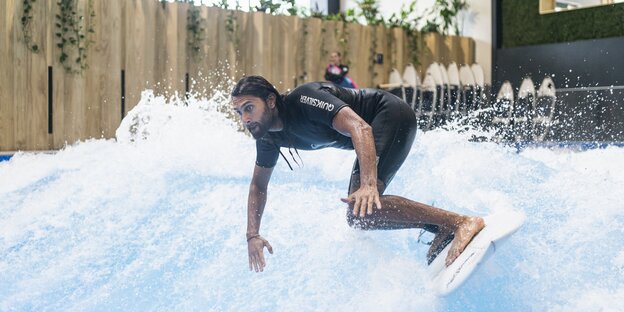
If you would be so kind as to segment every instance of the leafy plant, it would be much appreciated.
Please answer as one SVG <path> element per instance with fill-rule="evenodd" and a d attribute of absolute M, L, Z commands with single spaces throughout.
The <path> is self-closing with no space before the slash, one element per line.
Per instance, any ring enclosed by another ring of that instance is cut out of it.
<path fill-rule="evenodd" d="M 57 42 L 57 47 L 62 51 L 59 60 L 67 72 L 74 73 L 80 73 L 87 68 L 87 52 L 88 48 L 92 42 L 87 35 L 95 33 L 93 26 L 95 15 L 91 0 L 89 0 L 87 9 L 89 13 L 90 17 L 86 26 L 86 33 L 84 25 L 84 17 L 80 15 L 77 9 L 77 0 L 59 0 L 57 4 L 59 8 L 59 14 L 56 14 L 56 30 L 55 35 Z"/>
<path fill-rule="evenodd" d="M 229 9 L 229 4 L 227 0 L 220 0 L 220 2 L 215 3 L 214 6 L 225 10 Z"/>
<path fill-rule="evenodd" d="M 22 30 L 24 38 L 24 41 L 29 50 L 35 53 L 39 53 L 39 46 L 34 42 L 32 38 L 31 27 L 31 22 L 33 18 L 33 4 L 37 0 L 23 0 L 23 7 L 21 20 Z"/>
<path fill-rule="evenodd" d="M 419 23 L 422 18 L 423 17 L 415 14 L 416 10 L 416 0 L 413 0 L 406 9 L 405 4 L 402 5 L 400 10 L 397 15 L 397 13 L 393 13 L 386 23 L 386 26 L 392 28 L 399 27 L 407 31 L 412 31 L 416 30 Z"/>
<path fill-rule="evenodd" d="M 297 5 L 296 6 L 295 0 L 285 0 L 284 3 L 288 5 L 286 9 L 286 12 L 291 16 L 298 16 L 301 10 Z"/>
<path fill-rule="evenodd" d="M 273 14 L 277 13 L 278 9 L 280 9 L 283 3 L 271 0 L 260 0 L 260 6 L 256 6 L 256 11 L 260 12 L 264 12 L 269 14 Z"/>
<path fill-rule="evenodd" d="M 432 17 L 432 18 L 428 20 L 422 30 L 424 32 L 435 31 L 448 36 L 453 29 L 455 35 L 460 35 L 459 23 L 458 16 L 459 12 L 468 8 L 468 3 L 464 0 L 436 0 L 429 13 Z M 441 18 L 441 22 L 438 22 L 438 18 Z"/>
<path fill-rule="evenodd" d="M 205 30 L 204 26 L 205 20 L 204 18 L 200 16 L 200 11 L 197 7 L 193 5 L 189 9 L 187 17 L 187 29 L 188 33 L 187 44 L 192 56 L 195 57 L 200 56 L 201 48 L 202 43 L 204 39 L 203 34 Z"/>
<path fill-rule="evenodd" d="M 361 0 L 357 2 L 358 6 L 360 10 L 359 15 L 364 18 L 368 25 L 374 25 L 385 24 L 385 21 L 379 10 L 379 6 L 376 0 Z"/>
<path fill-rule="evenodd" d="M 225 26 L 227 32 L 227 36 L 229 40 L 233 43 L 236 51 L 238 51 L 239 42 L 240 40 L 238 36 L 236 36 L 236 33 L 238 29 L 238 24 L 236 19 L 235 12 L 234 10 L 229 10 L 226 17 Z M 237 3 L 237 8 L 238 6 L 238 1 Z"/>
<path fill-rule="evenodd" d="M 425 25 L 421 28 L 421 32 L 425 33 L 430 32 L 435 32 L 440 33 L 440 24 L 434 19 L 430 19 L 428 20 L 427 20 Z"/>

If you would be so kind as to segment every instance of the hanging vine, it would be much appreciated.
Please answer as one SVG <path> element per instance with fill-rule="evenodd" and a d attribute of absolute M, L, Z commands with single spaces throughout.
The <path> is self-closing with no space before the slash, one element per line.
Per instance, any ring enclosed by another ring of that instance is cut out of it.
<path fill-rule="evenodd" d="M 417 30 L 417 26 L 424 17 L 415 14 L 416 5 L 416 1 L 414 0 L 406 8 L 404 3 L 397 15 L 395 12 L 388 20 L 387 26 L 391 28 L 402 28 L 406 34 L 407 40 L 407 47 L 409 51 L 409 58 L 412 64 L 416 66 L 420 64 L 419 57 L 419 50 L 421 46 L 419 43 L 422 39 Z M 396 63 L 393 59 L 393 67 L 396 67 Z M 396 53 L 396 49 L 394 49 L 392 53 Z"/>
<path fill-rule="evenodd" d="M 388 56 L 388 60 L 390 60 L 390 68 L 396 68 L 397 66 L 396 56 L 397 54 L 396 44 L 394 44 L 395 40 L 393 40 L 393 32 L 392 28 L 387 28 L 384 30 L 387 38 L 386 43 L 386 48 L 390 51 L 390 55 Z"/>
<path fill-rule="evenodd" d="M 348 43 L 349 33 L 348 28 L 345 22 L 340 22 L 342 26 L 343 27 L 335 27 L 334 30 L 334 34 L 336 38 L 338 41 L 339 49 L 341 52 L 343 60 L 345 61 L 347 66 L 351 66 L 351 63 L 348 57 Z M 338 29 L 342 29 L 341 31 Z"/>
<path fill-rule="evenodd" d="M 83 25 L 85 20 L 84 16 L 80 15 L 77 8 L 77 0 L 60 0 L 56 3 L 59 7 L 59 14 L 56 15 L 56 34 L 57 46 L 61 52 L 59 59 L 65 70 L 70 73 L 81 73 L 88 67 L 87 62 L 87 56 L 88 47 L 94 42 L 90 39 L 90 35 L 95 33 L 93 26 L 95 15 L 92 4 L 92 0 L 88 0 L 88 6 L 89 18 L 86 24 L 86 31 Z"/>
<path fill-rule="evenodd" d="M 368 69 L 369 73 L 369 77 L 371 77 L 371 81 L 375 81 L 377 74 L 375 70 L 376 58 L 378 44 L 377 31 L 377 26 L 371 26 L 371 32 L 372 30 L 371 38 L 371 42 L 370 51 L 371 59 L 369 59 L 369 65 Z"/>
<path fill-rule="evenodd" d="M 23 0 L 23 5 L 21 21 L 22 30 L 24 38 L 24 42 L 29 50 L 32 52 L 37 53 L 39 52 L 39 48 L 38 44 L 36 44 L 32 38 L 31 22 L 33 19 L 33 5 L 37 0 Z"/>
<path fill-rule="evenodd" d="M 326 47 L 327 46 L 325 40 L 327 29 L 325 28 L 325 24 L 327 23 L 322 23 L 321 26 L 321 51 L 323 56 L 329 55 L 328 54 L 329 52 Z"/>
<path fill-rule="evenodd" d="M 411 63 L 415 66 L 421 65 L 419 56 L 419 52 L 422 46 L 424 46 L 424 37 L 416 31 L 406 31 L 408 50 L 409 48 L 409 54 Z"/>
<path fill-rule="evenodd" d="M 225 22 L 225 26 L 227 34 L 228 39 L 234 44 L 235 50 L 239 51 L 238 50 L 239 43 L 239 39 L 236 33 L 238 29 L 238 25 L 235 14 L 235 10 L 240 10 L 240 4 L 238 0 L 236 1 L 236 5 L 233 11 L 230 6 L 227 0 L 220 0 L 220 2 L 216 3 L 215 6 L 225 10 L 228 10 Z"/>
<path fill-rule="evenodd" d="M 205 30 L 204 26 L 205 18 L 201 17 L 199 8 L 193 5 L 191 5 L 188 12 L 187 19 L 187 29 L 188 33 L 187 44 L 188 47 L 191 52 L 191 57 L 196 58 L 201 57 L 201 49 L 204 38 L 203 34 Z"/>
<path fill-rule="evenodd" d="M 297 76 L 298 81 L 305 82 L 307 79 L 306 62 L 305 62 L 307 57 L 307 53 L 306 45 L 307 47 L 308 29 L 308 25 L 307 20 L 303 20 L 302 22 L 302 26 L 301 49 L 301 53 L 299 53 L 299 56 L 300 68 L 302 71 L 301 75 Z"/>

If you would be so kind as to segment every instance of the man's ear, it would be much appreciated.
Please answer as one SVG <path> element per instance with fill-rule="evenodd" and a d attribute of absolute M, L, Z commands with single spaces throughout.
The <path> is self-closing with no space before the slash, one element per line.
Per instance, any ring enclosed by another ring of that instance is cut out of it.
<path fill-rule="evenodd" d="M 271 109 L 275 108 L 276 104 L 276 96 L 274 94 L 270 94 L 267 98 L 267 104 Z"/>

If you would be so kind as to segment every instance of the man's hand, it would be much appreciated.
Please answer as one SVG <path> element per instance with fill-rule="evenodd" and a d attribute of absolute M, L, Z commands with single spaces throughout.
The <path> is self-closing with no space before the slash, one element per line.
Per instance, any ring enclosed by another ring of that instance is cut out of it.
<path fill-rule="evenodd" d="M 248 244 L 249 266 L 250 270 L 254 270 L 257 272 L 262 272 L 266 264 L 263 253 L 264 246 L 265 248 L 266 246 L 270 254 L 274 254 L 273 253 L 272 247 L 267 240 L 263 238 L 259 235 L 253 237 L 248 240 Z"/>
<path fill-rule="evenodd" d="M 382 208 L 380 200 L 380 196 L 376 186 L 361 186 L 357 191 L 353 193 L 347 198 L 341 198 L 342 201 L 349 204 L 353 203 L 353 214 L 362 218 L 366 216 L 366 214 L 371 215 L 373 212 L 373 204 L 378 210 Z"/>

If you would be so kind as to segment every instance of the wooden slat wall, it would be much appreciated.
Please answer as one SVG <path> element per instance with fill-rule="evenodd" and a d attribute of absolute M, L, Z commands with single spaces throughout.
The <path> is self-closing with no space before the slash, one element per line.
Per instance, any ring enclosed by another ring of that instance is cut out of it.
<path fill-rule="evenodd" d="M 154 62 L 149 61 L 155 59 L 153 46 L 155 41 L 155 14 L 151 14 L 149 4 L 153 2 L 149 0 L 133 0 L 126 2 L 125 31 L 128 34 L 132 34 L 133 40 L 126 40 L 125 45 L 125 106 L 126 111 L 130 111 L 139 100 L 141 91 L 147 88 L 149 83 L 154 83 Z"/>
<path fill-rule="evenodd" d="M 20 149 L 43 149 L 47 148 L 48 143 L 47 122 L 47 65 L 45 44 L 47 36 L 47 26 L 44 19 L 35 19 L 31 21 L 31 30 L 32 40 L 38 44 L 40 51 L 32 54 L 24 44 L 12 44 L 8 46 L 13 49 L 14 57 L 13 64 L 14 96 L 13 100 L 14 104 L 15 122 L 14 126 L 15 148 Z M 33 16 L 47 16 L 46 2 L 38 1 L 33 3 Z M 23 41 L 23 32 L 20 23 L 13 25 L 13 37 Z M 15 1 L 15 12 L 21 12 L 23 2 Z M 14 19 L 22 18 L 14 15 Z"/>
<path fill-rule="evenodd" d="M 418 33 L 414 39 L 402 30 L 309 18 L 273 16 L 262 13 L 233 12 L 211 7 L 198 7 L 204 28 L 201 53 L 193 55 L 187 46 L 187 21 L 190 5 L 183 3 L 162 3 L 156 0 L 126 0 L 92 1 L 95 10 L 93 42 L 87 52 L 89 68 L 80 74 L 66 73 L 59 60 L 60 52 L 56 45 L 55 15 L 59 13 L 56 0 L 35 1 L 31 30 L 33 39 L 39 46 L 39 53 L 31 53 L 24 44 L 21 23 L 23 1 L 3 0 L 0 4 L 0 151 L 57 149 L 76 141 L 96 137 L 112 138 L 123 116 L 139 102 L 142 90 L 151 89 L 157 94 L 185 96 L 186 84 L 185 77 L 188 72 L 191 92 L 199 96 L 209 96 L 216 90 L 227 91 L 231 83 L 244 75 L 263 75 L 283 92 L 307 81 L 322 80 L 329 52 L 336 50 L 343 53 L 345 62 L 351 65 L 351 76 L 362 87 L 372 87 L 385 82 L 392 67 L 400 70 L 412 61 L 409 40 L 415 40 L 418 48 L 418 68 L 421 73 L 433 62 L 467 64 L 474 63 L 474 41 L 469 38 Z M 48 134 L 48 66 L 53 67 L 52 116 L 53 132 Z M 78 0 L 79 13 L 89 20 L 88 0 Z M 122 113 L 121 74 L 125 70 L 125 109 Z M 376 53 L 383 53 L 384 64 L 372 64 Z M 233 18 L 235 25 L 233 34 L 226 29 L 226 21 Z"/>
<path fill-rule="evenodd" d="M 87 134 L 91 137 L 112 137 L 121 119 L 121 96 L 120 92 L 121 84 L 122 54 L 122 13 L 123 3 L 118 1 L 93 1 L 95 12 L 101 12 L 96 17 L 94 40 L 93 44 L 89 50 L 88 61 L 91 66 L 85 73 L 87 87 L 85 96 L 86 102 Z M 100 63 L 100 66 L 93 66 Z"/>
<path fill-rule="evenodd" d="M 323 47 L 326 40 L 323 31 L 323 22 L 319 19 L 305 19 L 307 35 L 305 35 L 305 45 L 303 48 L 307 57 L 305 61 L 306 69 L 305 67 L 306 77 L 305 81 L 309 81 L 322 80 L 327 62 L 327 56 L 321 53 Z"/>
<path fill-rule="evenodd" d="M 13 29 L 15 26 L 13 14 L 17 11 L 13 8 L 16 0 L 8 0 L 4 1 L 0 1 L 0 11 L 5 13 L 0 15 L 0 151 L 15 150 L 14 122 L 14 111 L 15 107 L 14 102 L 15 97 L 13 87 L 14 84 L 13 79 L 14 53 L 12 45 L 16 44 L 13 37 L 14 33 Z"/>
<path fill-rule="evenodd" d="M 50 137 L 49 144 L 49 148 L 56 149 L 62 148 L 67 140 L 68 141 L 67 129 L 69 129 L 65 122 L 66 110 L 70 110 L 69 103 L 65 103 L 65 84 L 64 71 L 58 60 L 60 53 L 56 47 L 57 42 L 55 34 L 55 28 L 51 27 L 48 30 L 47 46 L 52 48 L 47 48 L 47 64 L 53 68 L 53 89 L 52 94 L 53 120 L 53 131 Z M 55 1 L 47 1 L 47 8 L 50 13 L 48 16 L 48 25 L 54 25 L 56 21 L 55 15 L 59 12 Z"/>

